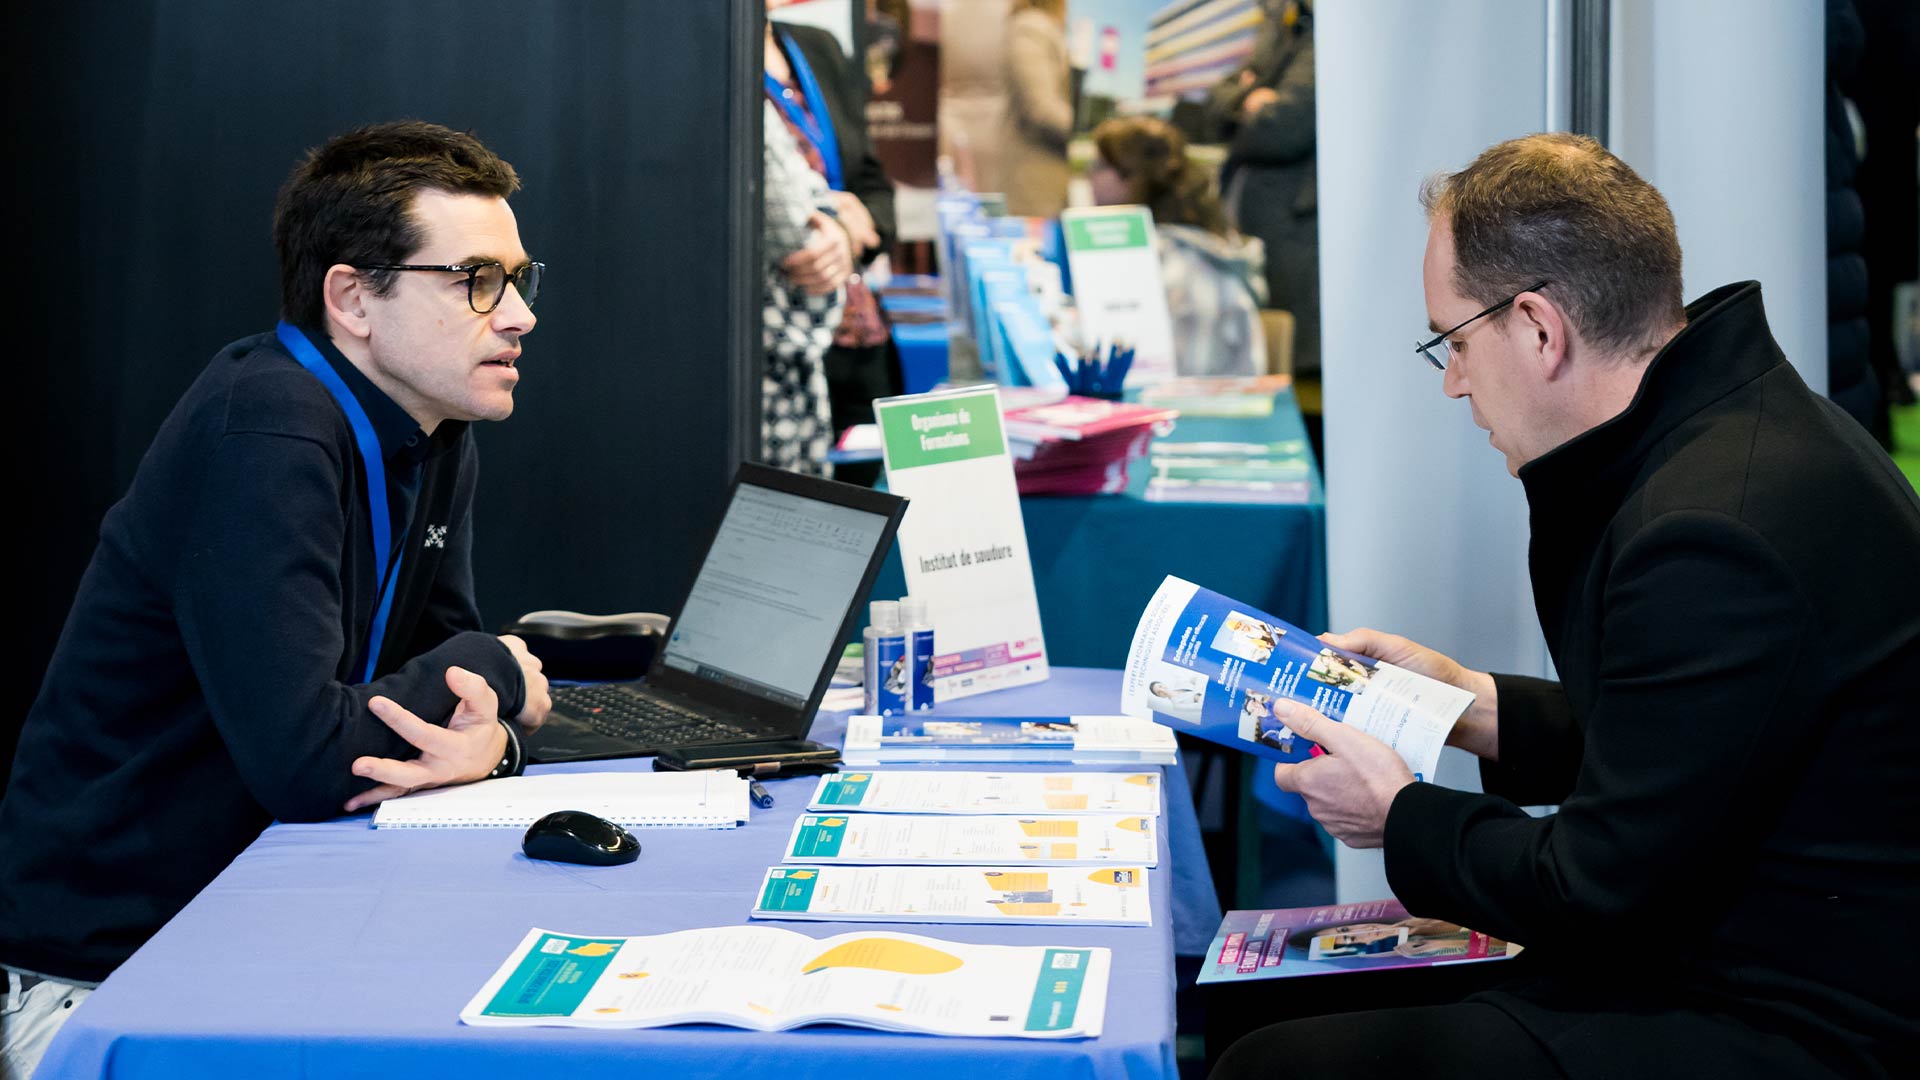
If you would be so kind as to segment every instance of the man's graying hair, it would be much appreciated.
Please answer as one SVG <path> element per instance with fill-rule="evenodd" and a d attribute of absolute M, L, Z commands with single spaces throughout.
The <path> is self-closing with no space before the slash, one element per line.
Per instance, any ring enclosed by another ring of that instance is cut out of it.
<path fill-rule="evenodd" d="M 1582 337 L 1604 351 L 1635 354 L 1657 343 L 1660 332 L 1684 324 L 1680 251 L 1672 214 L 1660 193 L 1593 138 L 1551 132 L 1514 139 L 1489 148 L 1462 171 L 1435 176 L 1422 187 L 1421 202 L 1430 220 L 1446 219 L 1452 231 L 1456 261 L 1453 283 L 1464 295 L 1484 305 L 1493 305 L 1542 280 L 1551 283 L 1545 292 L 1563 308 Z"/>

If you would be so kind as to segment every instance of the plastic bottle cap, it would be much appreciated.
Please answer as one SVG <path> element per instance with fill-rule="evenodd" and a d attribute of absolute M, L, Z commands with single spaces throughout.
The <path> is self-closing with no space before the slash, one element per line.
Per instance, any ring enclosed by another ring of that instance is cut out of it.
<path fill-rule="evenodd" d="M 874 628 L 885 631 L 894 630 L 899 624 L 899 602 L 886 600 L 870 602 L 870 623 Z"/>

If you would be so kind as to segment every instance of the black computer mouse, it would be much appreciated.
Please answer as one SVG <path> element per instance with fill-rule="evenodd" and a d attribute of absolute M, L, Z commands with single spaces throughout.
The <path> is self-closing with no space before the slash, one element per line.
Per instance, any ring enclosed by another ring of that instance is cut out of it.
<path fill-rule="evenodd" d="M 635 837 L 621 826 L 584 811 L 566 810 L 551 813 L 541 818 L 528 828 L 521 847 L 528 858 L 602 866 L 626 864 L 635 861 L 641 852 L 641 846 Z"/>

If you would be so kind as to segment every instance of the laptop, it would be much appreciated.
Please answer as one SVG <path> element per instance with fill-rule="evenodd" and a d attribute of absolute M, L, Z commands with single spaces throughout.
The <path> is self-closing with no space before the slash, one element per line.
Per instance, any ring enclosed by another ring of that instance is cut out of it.
<path fill-rule="evenodd" d="M 525 742 L 531 761 L 547 762 L 655 755 L 664 750 L 712 744 L 804 738 L 905 509 L 907 500 L 884 492 L 745 463 L 734 478 L 726 509 L 711 538 L 685 600 L 674 617 L 642 681 L 555 688 L 549 720 Z"/>

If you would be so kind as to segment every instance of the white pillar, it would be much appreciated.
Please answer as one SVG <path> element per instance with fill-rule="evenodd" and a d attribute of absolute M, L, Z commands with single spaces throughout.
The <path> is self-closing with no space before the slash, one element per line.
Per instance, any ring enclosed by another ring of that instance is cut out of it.
<path fill-rule="evenodd" d="M 1526 574 L 1527 521 L 1522 490 L 1470 418 L 1467 405 L 1442 396 L 1439 376 L 1412 349 L 1427 334 L 1420 268 L 1428 228 L 1416 197 L 1424 177 L 1460 168 L 1490 144 L 1543 129 L 1547 113 L 1548 6 L 1486 0 L 1434 4 L 1413 0 L 1332 0 L 1316 7 L 1317 128 L 1331 623 L 1337 630 L 1367 625 L 1407 635 L 1479 668 L 1544 675 L 1547 663 Z M 1389 895 L 1378 853 L 1353 851 L 1336 847 L 1336 884 L 1341 902 Z M 1477 775 L 1466 756 L 1450 750 L 1438 779 L 1450 786 L 1477 788 Z"/>
<path fill-rule="evenodd" d="M 1824 7 L 1820 0 L 1613 0 L 1609 146 L 1665 195 L 1675 215 L 1684 259 L 1685 296 L 1690 300 L 1729 281 L 1760 280 L 1769 322 L 1788 359 L 1817 393 L 1827 389 L 1824 133 Z"/>

